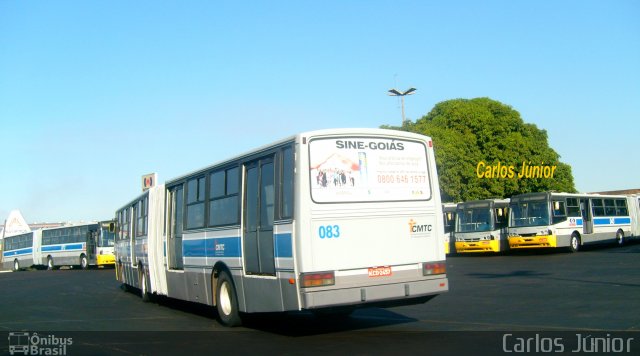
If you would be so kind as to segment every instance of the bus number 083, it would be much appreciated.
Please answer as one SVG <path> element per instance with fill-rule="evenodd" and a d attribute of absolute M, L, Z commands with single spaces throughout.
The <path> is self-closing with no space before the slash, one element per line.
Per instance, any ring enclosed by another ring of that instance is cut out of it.
<path fill-rule="evenodd" d="M 318 228 L 318 234 L 321 239 L 328 238 L 336 238 L 340 237 L 340 229 L 339 225 L 323 225 Z"/>

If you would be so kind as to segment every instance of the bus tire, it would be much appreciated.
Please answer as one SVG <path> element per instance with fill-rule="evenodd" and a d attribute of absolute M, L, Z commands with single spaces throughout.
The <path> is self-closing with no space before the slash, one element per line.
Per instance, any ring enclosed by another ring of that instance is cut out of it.
<path fill-rule="evenodd" d="M 229 327 L 233 327 L 241 325 L 241 319 L 239 314 L 237 296 L 233 281 L 230 275 L 225 271 L 221 271 L 218 276 L 216 290 L 216 306 L 220 322 L 224 325 Z"/>
<path fill-rule="evenodd" d="M 140 282 L 141 297 L 143 302 L 145 302 L 145 303 L 150 301 L 150 295 L 148 291 L 147 284 L 147 276 L 144 269 L 143 268 L 139 269 L 141 270 L 140 275 L 141 275 Z"/>
<path fill-rule="evenodd" d="M 86 270 L 87 270 L 89 266 L 88 260 L 86 256 L 87 255 L 82 254 L 80 257 L 80 265 L 81 269 Z"/>
<path fill-rule="evenodd" d="M 621 247 L 624 246 L 625 242 L 624 234 L 622 230 L 618 230 L 616 233 L 616 241 L 617 245 Z"/>
<path fill-rule="evenodd" d="M 55 267 L 54 262 L 51 256 L 48 256 L 47 259 L 47 270 L 53 270 Z"/>
<path fill-rule="evenodd" d="M 13 271 L 16 272 L 20 270 L 20 267 L 19 262 L 16 258 L 14 261 L 13 267 Z"/>
<path fill-rule="evenodd" d="M 578 252 L 580 248 L 580 238 L 578 234 L 576 233 L 574 233 L 571 235 L 569 248 L 571 252 Z"/>

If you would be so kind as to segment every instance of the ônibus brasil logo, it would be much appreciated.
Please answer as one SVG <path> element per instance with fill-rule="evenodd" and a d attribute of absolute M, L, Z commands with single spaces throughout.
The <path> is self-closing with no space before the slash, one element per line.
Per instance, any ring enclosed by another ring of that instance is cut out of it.
<path fill-rule="evenodd" d="M 67 338 L 57 337 L 54 335 L 40 335 L 36 332 L 32 333 L 28 332 L 10 332 L 8 337 L 9 351 L 11 355 L 67 355 L 67 347 L 73 344 L 72 338 Z"/>

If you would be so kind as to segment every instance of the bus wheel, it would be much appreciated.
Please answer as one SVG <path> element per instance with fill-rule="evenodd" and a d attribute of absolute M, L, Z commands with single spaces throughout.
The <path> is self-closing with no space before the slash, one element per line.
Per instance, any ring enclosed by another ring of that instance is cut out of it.
<path fill-rule="evenodd" d="M 89 264 L 86 255 L 82 254 L 80 258 L 80 267 L 84 270 L 88 269 Z"/>
<path fill-rule="evenodd" d="M 575 233 L 571 235 L 570 243 L 570 247 L 569 247 L 571 252 L 578 252 L 580 248 L 580 237 Z"/>
<path fill-rule="evenodd" d="M 55 266 L 54 267 L 54 263 L 53 260 L 51 256 L 48 256 L 47 261 L 47 269 L 49 270 L 53 270 Z"/>
<path fill-rule="evenodd" d="M 19 262 L 16 258 L 16 260 L 14 260 L 13 271 L 16 272 L 20 270 Z"/>
<path fill-rule="evenodd" d="M 226 326 L 233 327 L 241 325 L 241 320 L 239 314 L 237 297 L 234 285 L 232 279 L 226 271 L 222 271 L 218 274 L 216 293 L 216 306 L 221 323 Z"/>
<path fill-rule="evenodd" d="M 140 277 L 141 284 L 141 288 L 140 286 L 141 292 L 141 297 L 143 302 L 149 302 L 150 300 L 150 296 L 147 287 L 147 277 L 145 271 L 141 267 L 141 279 Z"/>
<path fill-rule="evenodd" d="M 620 230 L 618 230 L 616 234 L 616 241 L 619 247 L 620 246 L 624 246 L 625 242 L 624 233 Z"/>

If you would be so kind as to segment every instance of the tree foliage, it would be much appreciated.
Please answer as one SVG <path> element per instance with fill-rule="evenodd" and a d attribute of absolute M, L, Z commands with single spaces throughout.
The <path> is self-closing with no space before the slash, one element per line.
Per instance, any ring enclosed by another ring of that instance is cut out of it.
<path fill-rule="evenodd" d="M 432 137 L 435 149 L 436 162 L 440 181 L 442 200 L 452 202 L 491 198 L 509 197 L 516 194 L 551 190 L 569 192 L 576 192 L 570 166 L 559 161 L 560 156 L 548 144 L 547 132 L 533 124 L 524 123 L 518 112 L 509 106 L 488 98 L 450 100 L 439 103 L 426 115 L 415 122 L 406 122 L 401 129 L 426 135 Z M 522 170 L 523 162 L 528 165 L 556 166 L 553 177 L 529 178 L 517 176 Z M 487 168 L 499 165 L 503 167 L 511 167 L 514 172 L 513 177 L 494 176 L 487 178 L 484 172 Z M 485 164 L 479 172 L 478 167 L 480 162 Z"/>

